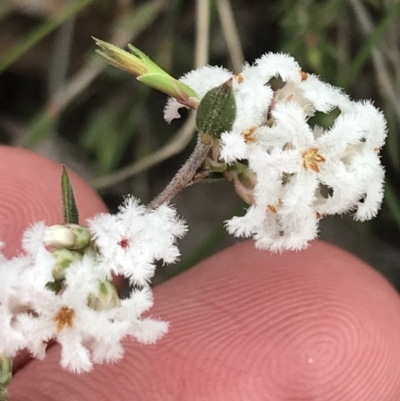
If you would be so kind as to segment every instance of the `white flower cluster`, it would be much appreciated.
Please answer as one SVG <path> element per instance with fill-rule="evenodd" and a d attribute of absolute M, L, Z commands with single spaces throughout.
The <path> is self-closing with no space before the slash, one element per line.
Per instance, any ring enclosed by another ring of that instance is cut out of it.
<path fill-rule="evenodd" d="M 326 215 L 353 211 L 355 220 L 366 220 L 375 216 L 382 200 L 384 171 L 380 163 L 379 153 L 386 136 L 386 122 L 382 113 L 367 101 L 359 102 L 353 101 L 339 89 L 321 81 L 317 76 L 303 72 L 297 62 L 289 55 L 269 53 L 257 60 L 254 65 L 245 65 L 242 72 L 236 76 L 222 68 L 206 66 L 191 72 L 180 79 L 194 89 L 201 98 L 211 89 L 222 84 L 233 77 L 233 87 L 237 108 L 237 114 L 231 131 L 222 133 L 219 143 L 219 160 L 231 164 L 238 162 L 245 164 L 256 175 L 256 182 L 252 190 L 252 200 L 245 216 L 233 218 L 227 222 L 227 230 L 236 236 L 254 237 L 257 247 L 274 251 L 304 248 L 317 234 L 319 220 Z M 328 113 L 334 110 L 339 114 L 329 129 L 324 129 L 311 123 L 310 118 L 317 112 Z M 183 106 L 173 99 L 169 99 L 164 112 L 167 122 L 179 117 L 178 109 Z M 280 78 L 283 83 L 283 87 L 276 91 L 271 88 L 270 81 L 273 77 Z"/>
<path fill-rule="evenodd" d="M 186 225 L 176 217 L 175 210 L 165 205 L 151 211 L 129 197 L 116 215 L 101 214 L 88 221 L 88 227 L 93 242 L 81 250 L 74 250 L 73 244 L 69 243 L 68 226 L 47 227 L 42 223 L 37 223 L 25 232 L 23 240 L 24 254 L 8 260 L 0 253 L 0 355 L 12 357 L 22 348 L 27 348 L 33 356 L 42 359 L 49 341 L 54 340 L 62 345 L 61 363 L 63 367 L 76 372 L 89 371 L 94 363 L 113 362 L 121 358 L 123 354 L 121 340 L 128 335 L 143 343 L 153 343 L 168 330 L 167 322 L 141 317 L 142 313 L 148 310 L 153 304 L 152 292 L 149 286 L 149 281 L 154 272 L 156 261 L 161 260 L 168 263 L 175 261 L 180 254 L 174 242 L 186 232 Z M 120 300 L 112 281 L 112 274 L 128 277 L 134 286 L 128 298 Z M 64 240 L 71 248 L 52 250 L 48 245 L 55 244 L 61 246 Z M 60 287 L 56 289 L 51 286 L 58 283 Z"/>

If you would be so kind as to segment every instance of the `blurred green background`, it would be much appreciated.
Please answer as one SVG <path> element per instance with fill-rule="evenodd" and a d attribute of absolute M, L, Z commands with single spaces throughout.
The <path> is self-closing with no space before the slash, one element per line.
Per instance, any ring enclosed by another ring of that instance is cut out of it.
<path fill-rule="evenodd" d="M 366 260 L 386 275 L 400 289 L 400 190 L 399 185 L 400 171 L 400 2 L 392 0 L 282 0 L 278 1 L 252 0 L 159 0 L 145 1 L 123 0 L 0 0 L 0 143 L 29 148 L 75 170 L 96 188 L 111 210 L 115 211 L 124 195 L 132 194 L 146 203 L 161 191 L 189 154 L 195 143 L 193 121 L 184 113 L 183 118 L 168 125 L 162 119 L 166 97 L 141 85 L 131 76 L 105 64 L 94 52 L 93 36 L 122 47 L 131 42 L 173 75 L 177 77 L 197 66 L 209 63 L 224 66 L 238 73 L 244 60 L 251 62 L 266 52 L 289 52 L 298 60 L 304 70 L 320 75 L 323 80 L 343 88 L 355 99 L 370 98 L 387 116 L 390 134 L 382 155 L 387 174 L 385 202 L 379 216 L 370 223 L 356 223 L 348 216 L 325 218 L 321 225 L 321 238 L 333 242 Z M 182 260 L 177 266 L 160 268 L 156 283 L 188 268 L 198 261 L 236 241 L 225 234 L 222 222 L 236 213 L 243 213 L 245 205 L 241 203 L 227 182 L 191 186 L 176 197 L 175 203 L 180 214 L 188 221 L 190 232 L 182 242 Z M 319 124 L 327 126 L 332 123 L 332 116 L 317 116 Z"/>

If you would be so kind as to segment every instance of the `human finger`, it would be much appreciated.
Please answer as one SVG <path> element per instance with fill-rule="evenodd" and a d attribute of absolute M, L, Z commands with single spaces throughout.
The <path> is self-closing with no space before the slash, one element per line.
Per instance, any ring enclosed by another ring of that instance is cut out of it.
<path fill-rule="evenodd" d="M 400 302 L 398 294 L 383 277 L 363 262 L 342 250 L 321 242 L 314 242 L 309 249 L 298 253 L 271 254 L 254 250 L 252 242 L 246 242 L 229 249 L 205 261 L 189 271 L 155 289 L 155 306 L 153 313 L 169 321 L 171 325 L 169 333 L 155 345 L 142 345 L 132 341 L 125 341 L 126 352 L 124 359 L 116 365 L 97 366 L 90 374 L 74 375 L 59 368 L 59 347 L 54 347 L 49 351 L 46 362 L 33 361 L 15 376 L 10 387 L 11 396 L 21 401 L 40 399 L 44 401 L 79 399 L 103 401 L 112 399 L 125 400 L 148 399 L 153 401 L 180 400 L 203 400 L 230 401 L 249 400 L 374 401 L 378 400 L 397 401 L 400 397 Z"/>
<path fill-rule="evenodd" d="M 5 146 L 0 146 L 0 240 L 6 243 L 2 251 L 9 258 L 21 252 L 21 237 L 26 228 L 37 221 L 44 221 L 48 225 L 59 224 L 63 222 L 63 212 L 61 200 L 61 189 L 60 185 L 62 168 L 59 164 L 25 149 Z M 69 170 L 69 175 L 74 191 L 80 215 L 81 222 L 99 212 L 106 212 L 106 207 L 101 199 L 94 190 L 73 172 Z M 21 352 L 14 360 L 14 369 L 18 369 L 26 363 L 30 356 L 25 352 Z"/>

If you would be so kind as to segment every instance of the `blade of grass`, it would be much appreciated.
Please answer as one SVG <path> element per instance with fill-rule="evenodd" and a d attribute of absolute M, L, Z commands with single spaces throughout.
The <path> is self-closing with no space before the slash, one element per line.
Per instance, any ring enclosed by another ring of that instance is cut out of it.
<path fill-rule="evenodd" d="M 59 116 L 72 100 L 78 95 L 106 68 L 107 64 L 100 61 L 97 55 L 93 54 L 88 63 L 77 73 L 72 78 L 67 84 L 59 89 L 49 100 L 46 106 L 33 121 L 26 136 L 23 141 L 23 146 L 31 148 L 38 144 L 48 133 L 55 125 Z M 127 42 L 131 41 L 151 24 L 159 14 L 163 7 L 163 3 L 157 0 L 145 3 L 117 20 L 113 29 L 115 33 L 111 42 L 119 46 L 124 46 Z"/>
<path fill-rule="evenodd" d="M 387 204 L 392 213 L 392 215 L 395 221 L 399 228 L 400 228 L 400 203 L 392 186 L 388 181 L 386 181 L 385 188 L 385 201 Z"/>
<path fill-rule="evenodd" d="M 12 8 L 11 4 L 6 2 L 7 3 L 0 4 L 0 20 L 5 18 L 7 16 L 12 12 Z"/>
<path fill-rule="evenodd" d="M 386 118 L 388 122 L 389 132 L 386 142 L 385 151 L 387 152 L 395 170 L 398 174 L 400 171 L 400 156 L 399 152 L 400 148 L 400 136 L 398 130 L 398 120 L 394 109 L 391 107 L 390 102 L 386 101 L 384 104 L 383 109 L 385 112 Z"/>
<path fill-rule="evenodd" d="M 78 0 L 80 1 L 68 2 L 64 8 L 53 17 L 47 20 L 12 47 L 10 51 L 4 55 L 0 61 L 0 73 L 4 71 L 24 54 L 34 46 L 42 39 L 69 18 L 94 1 L 95 0 Z"/>
<path fill-rule="evenodd" d="M 400 2 L 393 2 L 388 8 L 384 17 L 376 27 L 370 34 L 364 44 L 355 57 L 349 68 L 349 73 L 341 86 L 348 88 L 354 82 L 362 68 L 370 58 L 371 56 L 372 49 L 377 46 L 382 39 L 388 28 L 391 23 L 400 17 Z"/>

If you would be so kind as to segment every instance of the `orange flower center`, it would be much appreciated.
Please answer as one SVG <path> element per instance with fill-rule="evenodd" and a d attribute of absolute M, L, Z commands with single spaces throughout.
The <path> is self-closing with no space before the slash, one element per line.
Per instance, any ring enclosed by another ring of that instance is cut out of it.
<path fill-rule="evenodd" d="M 303 165 L 306 170 L 310 169 L 318 173 L 320 172 L 319 162 L 320 163 L 325 162 L 326 160 L 322 155 L 318 153 L 319 149 L 317 148 L 312 148 L 303 153 L 302 158 L 303 156 Z"/>
<path fill-rule="evenodd" d="M 256 132 L 257 128 L 258 127 L 254 127 L 256 126 L 252 127 L 243 131 L 242 134 L 244 137 L 246 143 L 252 143 L 256 142 L 256 137 L 255 139 L 254 133 Z"/>
<path fill-rule="evenodd" d="M 67 307 L 62 307 L 56 315 L 53 320 L 56 322 L 57 326 L 57 331 L 60 332 L 66 325 L 70 328 L 74 327 L 73 326 L 73 320 L 75 315 L 75 311 L 74 310 Z"/>

